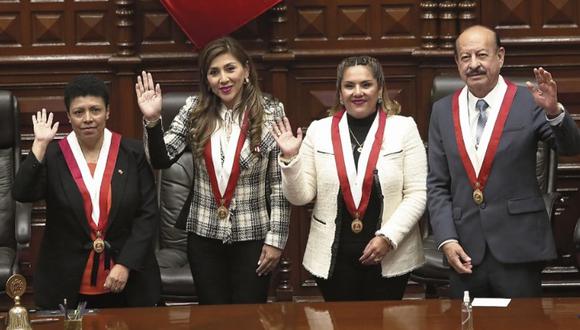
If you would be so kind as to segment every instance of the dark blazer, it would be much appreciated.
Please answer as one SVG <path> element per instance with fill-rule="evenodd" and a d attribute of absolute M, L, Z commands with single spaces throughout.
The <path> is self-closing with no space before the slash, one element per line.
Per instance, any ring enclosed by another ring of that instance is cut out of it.
<path fill-rule="evenodd" d="M 38 307 L 54 309 L 66 298 L 70 304 L 76 305 L 83 273 L 89 255 L 91 242 L 89 225 L 86 218 L 81 195 L 73 179 L 57 142 L 53 141 L 48 147 L 44 161 L 39 163 L 32 151 L 22 164 L 15 179 L 13 195 L 16 200 L 23 202 L 29 202 L 45 199 L 47 213 L 46 226 L 35 270 L 33 283 L 35 299 Z M 157 303 L 160 293 L 160 275 L 154 252 L 154 238 L 157 233 L 159 222 L 159 215 L 153 174 L 146 160 L 141 142 L 122 138 L 111 184 L 112 202 L 106 233 L 106 239 L 111 245 L 111 254 L 115 263 L 123 264 L 131 270 L 125 290 L 128 306 L 152 306 Z"/>
<path fill-rule="evenodd" d="M 486 243 L 495 258 L 504 263 L 515 263 L 548 260 L 556 257 L 555 246 L 547 212 L 536 178 L 536 150 L 538 141 L 542 139 L 561 154 L 576 154 L 580 152 L 580 135 L 572 118 L 566 113 L 562 124 L 554 128 L 547 122 L 544 111 L 536 105 L 530 92 L 524 87 L 518 87 L 497 151 L 484 192 L 485 202 L 478 206 L 472 199 L 472 189 L 458 152 L 452 116 L 452 96 L 447 96 L 434 104 L 429 127 L 429 170 L 427 182 L 430 219 L 437 245 L 448 239 L 457 239 L 476 266 L 481 262 L 485 253 Z"/>

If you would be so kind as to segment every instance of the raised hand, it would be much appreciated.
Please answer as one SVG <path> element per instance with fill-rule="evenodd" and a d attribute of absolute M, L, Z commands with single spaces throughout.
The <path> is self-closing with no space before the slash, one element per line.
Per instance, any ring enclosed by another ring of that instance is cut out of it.
<path fill-rule="evenodd" d="M 137 77 L 137 81 L 135 88 L 139 107 L 145 119 L 149 121 L 154 121 L 160 118 L 162 106 L 162 96 L 160 84 L 155 85 L 151 73 L 147 73 L 146 71 L 142 71 L 142 75 Z"/>
<path fill-rule="evenodd" d="M 32 119 L 35 141 L 42 143 L 47 144 L 53 140 L 56 135 L 59 126 L 59 122 L 55 122 L 54 125 L 52 124 L 53 118 L 53 113 L 46 114 L 46 109 L 43 108 L 40 112 L 39 110 L 36 115 L 32 115 Z"/>
<path fill-rule="evenodd" d="M 270 129 L 270 132 L 274 138 L 278 145 L 281 151 L 284 158 L 290 158 L 298 154 L 299 149 L 302 142 L 303 136 L 301 128 L 297 128 L 297 135 L 296 137 L 293 135 L 291 126 L 287 117 L 284 117 L 283 120 L 277 119 Z"/>
<path fill-rule="evenodd" d="M 546 111 L 547 115 L 552 117 L 557 116 L 560 112 L 558 107 L 557 92 L 557 85 L 552 76 L 548 71 L 541 67 L 539 68 L 534 68 L 533 70 L 535 77 L 535 84 L 528 81 L 526 84 L 533 96 L 535 103 Z"/>
<path fill-rule="evenodd" d="M 46 114 L 46 109 L 43 108 L 40 112 L 39 110 L 36 115 L 32 115 L 32 119 L 34 135 L 35 138 L 33 142 L 31 150 L 33 154 L 34 154 L 38 161 L 42 161 L 44 157 L 48 144 L 53 140 L 56 135 L 59 126 L 59 122 L 52 123 L 53 119 L 53 113 Z"/>

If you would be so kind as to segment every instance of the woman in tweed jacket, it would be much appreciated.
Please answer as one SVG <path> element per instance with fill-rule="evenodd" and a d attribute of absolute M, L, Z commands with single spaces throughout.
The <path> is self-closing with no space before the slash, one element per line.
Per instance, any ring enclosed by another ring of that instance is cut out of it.
<path fill-rule="evenodd" d="M 402 299 L 410 272 L 422 264 L 424 259 L 418 222 L 424 211 L 426 200 L 426 159 L 425 150 L 413 119 L 397 115 L 400 105 L 389 99 L 381 66 L 377 60 L 368 56 L 354 56 L 343 60 L 337 70 L 337 97 L 335 106 L 330 111 L 331 116 L 314 122 L 309 127 L 303 143 L 300 128 L 294 137 L 287 119 L 272 128 L 281 149 L 282 183 L 284 194 L 292 204 L 301 205 L 315 201 L 303 264 L 315 277 L 326 301 Z"/>
<path fill-rule="evenodd" d="M 168 168 L 189 146 L 194 154 L 194 179 L 188 205 L 189 211 L 185 223 L 175 224 L 188 232 L 188 256 L 200 304 L 260 303 L 266 302 L 271 271 L 276 267 L 288 236 L 289 206 L 282 193 L 280 168 L 277 162 L 278 147 L 268 130 L 276 118 L 284 117 L 283 105 L 279 101 L 261 94 L 255 69 L 251 60 L 239 43 L 230 38 L 222 38 L 209 43 L 199 55 L 200 91 L 198 95 L 189 97 L 171 124 L 168 132 L 163 132 L 161 124 L 161 90 L 159 84 L 155 85 L 150 73 L 143 72 L 136 85 L 136 92 L 146 127 L 145 144 L 154 168 Z"/>

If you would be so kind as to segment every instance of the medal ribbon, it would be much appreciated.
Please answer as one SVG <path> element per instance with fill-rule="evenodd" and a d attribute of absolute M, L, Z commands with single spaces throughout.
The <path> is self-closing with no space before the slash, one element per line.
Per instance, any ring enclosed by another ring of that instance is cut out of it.
<path fill-rule="evenodd" d="M 349 182 L 343 152 L 339 129 L 339 123 L 345 112 L 344 109 L 335 113 L 332 119 L 331 136 L 340 186 L 343 192 L 343 197 L 348 211 L 354 218 L 358 215 L 358 219 L 362 220 L 367 209 L 370 198 L 371 190 L 373 179 L 373 171 L 376 166 L 383 139 L 387 116 L 382 109 L 378 110 L 379 114 L 379 124 L 369 156 L 365 172 L 362 190 L 362 196 L 358 208 L 356 207 Z"/>
<path fill-rule="evenodd" d="M 79 166 L 69 143 L 66 138 L 59 141 L 59 146 L 63 154 L 74 181 L 82 196 L 85 215 L 91 229 L 91 239 L 94 241 L 97 237 L 96 233 L 101 232 L 100 238 L 104 239 L 105 229 L 108 223 L 109 211 L 107 205 L 107 200 L 114 169 L 118 154 L 121 139 L 121 135 L 116 133 L 112 133 L 109 150 L 102 180 L 100 185 L 99 206 L 100 211 L 98 224 L 92 220 L 92 212 L 93 207 L 89 191 L 86 186 Z M 92 250 L 93 255 L 93 266 L 91 276 L 91 284 L 96 286 L 99 258 L 99 254 Z M 110 269 L 110 256 L 105 248 L 105 269 Z"/>
<path fill-rule="evenodd" d="M 503 99 L 499 113 L 495 123 L 479 174 L 476 176 L 474 167 L 468 155 L 462 133 L 459 116 L 459 96 L 461 89 L 456 91 L 453 96 L 452 103 L 452 113 L 455 132 L 455 136 L 458 148 L 459 154 L 471 185 L 474 190 L 479 189 L 483 191 L 489 176 L 493 162 L 509 112 L 517 91 L 517 86 L 506 79 L 505 81 L 508 87 Z"/>
<path fill-rule="evenodd" d="M 204 158 L 208 174 L 210 179 L 210 183 L 214 197 L 218 206 L 223 205 L 228 209 L 233 197 L 240 173 L 240 158 L 241 150 L 245 142 L 249 125 L 248 111 L 245 111 L 238 141 L 232 166 L 232 170 L 223 197 L 220 191 L 216 173 L 212 157 L 212 152 L 211 139 L 208 139 L 205 146 L 204 153 Z"/>

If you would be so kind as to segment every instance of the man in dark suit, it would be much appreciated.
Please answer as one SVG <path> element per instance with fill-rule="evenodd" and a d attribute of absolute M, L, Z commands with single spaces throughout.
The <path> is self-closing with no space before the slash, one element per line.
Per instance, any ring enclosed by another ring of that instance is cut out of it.
<path fill-rule="evenodd" d="M 528 83 L 528 89 L 516 86 L 499 75 L 506 54 L 495 31 L 482 26 L 474 26 L 465 30 L 457 39 L 455 58 L 459 73 L 467 86 L 433 104 L 429 132 L 428 204 L 431 223 L 437 243 L 453 270 L 450 276 L 452 297 L 460 297 L 466 289 L 475 297 L 516 297 L 537 296 L 541 295 L 541 273 L 543 262 L 556 257 L 555 246 L 547 212 L 537 181 L 535 169 L 536 151 L 538 140 L 543 140 L 562 154 L 576 154 L 580 152 L 580 135 L 573 120 L 557 101 L 557 86 L 550 73 L 542 68 L 534 69 L 536 84 Z"/>

